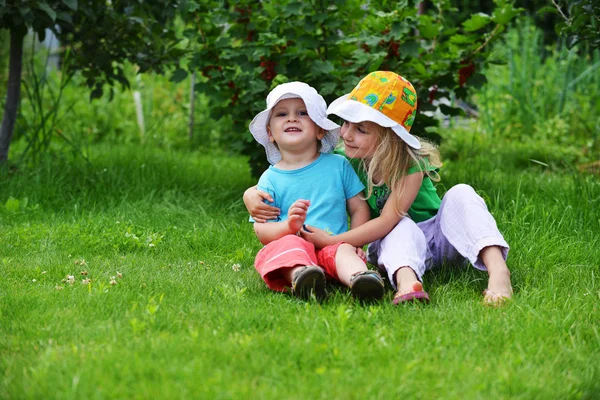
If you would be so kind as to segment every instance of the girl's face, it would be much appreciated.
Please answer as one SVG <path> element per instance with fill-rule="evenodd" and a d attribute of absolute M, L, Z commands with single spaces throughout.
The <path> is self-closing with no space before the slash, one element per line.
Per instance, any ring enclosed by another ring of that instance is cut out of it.
<path fill-rule="evenodd" d="M 368 121 L 357 123 L 353 123 L 345 121 L 341 129 L 341 136 L 344 142 L 346 156 L 350 158 L 363 159 L 370 159 L 374 153 L 379 141 L 377 133 L 378 125 Z"/>

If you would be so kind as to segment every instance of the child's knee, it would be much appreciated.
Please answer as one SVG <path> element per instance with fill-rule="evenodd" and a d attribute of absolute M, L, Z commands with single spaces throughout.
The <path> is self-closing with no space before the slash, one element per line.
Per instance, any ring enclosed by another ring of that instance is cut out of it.
<path fill-rule="evenodd" d="M 448 197 L 451 199 L 458 198 L 456 199 L 461 199 L 465 197 L 466 196 L 476 194 L 476 193 L 473 188 L 469 185 L 465 184 L 457 184 L 448 190 L 444 196 L 444 197 Z"/>
<path fill-rule="evenodd" d="M 347 243 L 343 243 L 338 246 L 338 248 L 336 254 L 349 254 L 356 253 L 355 247 Z"/>

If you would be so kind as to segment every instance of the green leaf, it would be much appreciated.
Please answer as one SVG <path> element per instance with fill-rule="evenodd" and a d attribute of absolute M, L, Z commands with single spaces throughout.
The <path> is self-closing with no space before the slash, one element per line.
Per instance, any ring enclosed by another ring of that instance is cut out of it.
<path fill-rule="evenodd" d="M 77 0 L 63 0 L 63 3 L 73 10 L 76 11 L 77 11 L 78 8 L 78 4 Z"/>
<path fill-rule="evenodd" d="M 90 94 L 90 101 L 95 100 L 93 99 L 101 98 L 103 94 L 103 91 L 102 86 L 97 86 Z"/>
<path fill-rule="evenodd" d="M 186 70 L 179 68 L 173 72 L 173 73 L 170 79 L 171 82 L 173 82 L 177 83 L 182 81 L 187 77 L 188 73 Z"/>
<path fill-rule="evenodd" d="M 545 7 L 541 7 L 536 13 L 538 15 L 542 15 L 548 13 L 559 14 L 558 10 L 555 7 L 551 6 L 543 6 Z"/>
<path fill-rule="evenodd" d="M 435 25 L 430 17 L 425 15 L 419 17 L 420 22 L 418 28 L 420 34 L 423 38 L 428 39 L 432 39 L 436 37 L 438 33 L 439 26 Z"/>
<path fill-rule="evenodd" d="M 523 8 L 515 8 L 510 4 L 507 4 L 495 9 L 492 18 L 493 21 L 501 25 L 505 25 L 513 19 L 513 18 L 524 10 Z"/>
<path fill-rule="evenodd" d="M 73 23 L 73 21 L 70 13 L 69 13 L 62 11 L 57 14 L 57 19 L 61 21 L 67 22 L 71 24 Z"/>
<path fill-rule="evenodd" d="M 334 66 L 331 62 L 327 61 L 316 60 L 312 65 L 312 70 L 316 72 L 318 72 L 325 75 L 325 74 L 329 74 L 334 70 Z"/>
<path fill-rule="evenodd" d="M 410 57 L 408 58 L 416 57 L 418 56 L 420 47 L 419 44 L 412 40 L 411 40 L 404 42 L 400 47 L 399 52 L 402 58 L 403 57 Z"/>
<path fill-rule="evenodd" d="M 445 104 L 441 103 L 439 105 L 440 110 L 444 115 L 453 116 L 457 116 L 462 115 L 462 110 L 459 108 L 455 107 L 451 107 Z"/>
<path fill-rule="evenodd" d="M 473 35 L 466 35 L 456 34 L 450 37 L 450 43 L 463 45 L 466 44 L 471 44 L 477 41 L 478 37 L 479 36 Z"/>
<path fill-rule="evenodd" d="M 475 74 L 468 78 L 467 82 L 469 86 L 470 86 L 474 88 L 481 88 L 486 82 L 487 84 L 487 79 L 484 74 L 479 73 L 475 73 Z"/>
<path fill-rule="evenodd" d="M 15 213 L 19 211 L 20 209 L 20 200 L 16 199 L 11 196 L 12 197 L 9 197 L 5 204 L 5 209 L 10 212 Z"/>
<path fill-rule="evenodd" d="M 45 12 L 50 17 L 53 22 L 56 20 L 56 12 L 45 3 L 43 2 L 39 4 L 39 9 L 40 9 Z"/>
<path fill-rule="evenodd" d="M 189 1 L 188 4 L 188 12 L 193 12 L 199 9 L 199 6 L 197 2 L 193 1 Z"/>
<path fill-rule="evenodd" d="M 298 15 L 302 7 L 302 3 L 300 2 L 292 2 L 286 6 L 285 10 L 283 14 L 286 18 L 287 17 L 294 15 L 294 16 Z"/>
<path fill-rule="evenodd" d="M 483 13 L 479 13 L 471 16 L 471 18 L 466 21 L 462 24 L 466 32 L 471 32 L 476 31 L 484 27 L 490 23 L 491 19 L 489 15 Z"/>

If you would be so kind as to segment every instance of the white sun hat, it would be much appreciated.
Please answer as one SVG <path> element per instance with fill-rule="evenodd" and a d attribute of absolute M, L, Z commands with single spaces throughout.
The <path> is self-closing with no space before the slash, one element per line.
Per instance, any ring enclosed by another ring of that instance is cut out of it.
<path fill-rule="evenodd" d="M 250 131 L 257 142 L 264 146 L 266 150 L 267 159 L 272 166 L 280 161 L 282 157 L 280 152 L 275 145 L 269 140 L 269 136 L 267 132 L 267 127 L 270 117 L 271 111 L 278 102 L 285 99 L 296 98 L 302 99 L 306 106 L 309 117 L 320 127 L 325 130 L 325 134 L 321 142 L 321 153 L 329 153 L 334 149 L 338 141 L 340 132 L 340 126 L 328 119 L 326 113 L 327 105 L 323 97 L 313 88 L 307 84 L 302 82 L 290 82 L 279 85 L 272 90 L 267 97 L 266 104 L 266 109 L 255 116 L 249 126 Z"/>
<path fill-rule="evenodd" d="M 340 97 L 330 104 L 326 114 L 334 114 L 349 122 L 356 123 L 367 121 L 375 123 L 383 127 L 390 128 L 406 143 L 414 149 L 420 149 L 421 145 L 417 137 L 413 136 L 410 131 L 415 119 L 417 107 L 417 97 L 415 89 L 409 81 L 395 73 L 387 71 L 377 71 L 371 73 L 361 80 L 357 86 L 350 93 Z"/>

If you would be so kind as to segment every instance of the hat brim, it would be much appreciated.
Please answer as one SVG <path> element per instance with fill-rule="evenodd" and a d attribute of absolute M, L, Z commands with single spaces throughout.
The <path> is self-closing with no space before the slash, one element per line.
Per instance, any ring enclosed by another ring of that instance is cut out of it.
<path fill-rule="evenodd" d="M 349 122 L 356 123 L 367 121 L 375 123 L 383 127 L 390 128 L 406 143 L 411 147 L 415 149 L 420 149 L 421 145 L 418 139 L 407 131 L 404 127 L 382 113 L 365 104 L 348 98 L 349 94 L 340 97 L 331 103 L 327 110 L 328 115 L 334 114 Z"/>
<path fill-rule="evenodd" d="M 325 130 L 325 134 L 321 142 L 321 153 L 331 153 L 337 144 L 340 134 L 340 126 L 319 113 L 316 105 L 299 95 L 288 93 L 279 97 L 273 104 L 273 106 L 282 100 L 292 98 L 300 98 L 305 102 L 310 119 L 320 127 Z M 250 131 L 257 142 L 265 147 L 268 162 L 273 166 L 282 159 L 281 153 L 270 139 L 266 128 L 270 118 L 270 114 L 273 107 L 261 111 L 256 115 L 249 126 Z"/>

